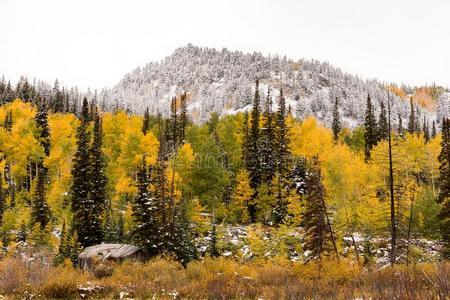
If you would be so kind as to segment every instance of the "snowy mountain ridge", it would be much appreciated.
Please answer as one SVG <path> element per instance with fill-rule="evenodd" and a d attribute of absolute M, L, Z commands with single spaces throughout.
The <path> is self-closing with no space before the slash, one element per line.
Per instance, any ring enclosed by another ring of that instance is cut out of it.
<path fill-rule="evenodd" d="M 188 95 L 188 109 L 194 122 L 205 122 L 213 111 L 221 115 L 231 114 L 250 108 L 256 79 L 260 79 L 260 90 L 263 106 L 269 86 L 271 90 L 271 94 L 275 109 L 280 88 L 282 88 L 289 108 L 296 117 L 301 118 L 312 115 L 329 127 L 331 123 L 333 102 L 338 99 L 343 125 L 353 127 L 363 122 L 365 114 L 367 95 L 370 94 L 377 116 L 381 102 L 387 103 L 388 95 L 386 86 L 376 80 L 363 80 L 357 77 L 343 72 L 327 63 L 303 59 L 296 61 L 283 57 L 276 56 L 266 57 L 259 53 L 246 53 L 224 49 L 220 50 L 198 47 L 190 44 L 177 50 L 160 62 L 152 62 L 129 73 L 113 88 L 101 92 L 99 98 L 108 108 L 121 107 L 140 114 L 148 107 L 152 113 L 160 112 L 166 116 L 169 111 L 169 103 L 171 98 L 186 91 Z M 398 123 L 398 117 L 407 118 L 410 112 L 410 103 L 393 93 L 389 93 L 392 101 L 392 114 L 394 123 Z M 430 122 L 436 118 L 436 114 L 418 106 L 421 123 L 424 118 Z"/>

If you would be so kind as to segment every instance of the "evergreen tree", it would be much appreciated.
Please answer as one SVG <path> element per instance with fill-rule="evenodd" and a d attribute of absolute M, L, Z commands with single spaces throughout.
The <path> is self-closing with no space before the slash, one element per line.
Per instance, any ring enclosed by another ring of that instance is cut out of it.
<path fill-rule="evenodd" d="M 425 142 L 426 143 L 428 143 L 430 139 L 429 125 L 428 124 L 425 119 L 425 118 L 424 116 L 423 127 L 423 131 Z"/>
<path fill-rule="evenodd" d="M 217 248 L 217 227 L 215 217 L 215 213 L 213 210 L 213 216 L 211 233 L 210 248 L 210 255 L 213 257 L 217 257 L 220 255 Z"/>
<path fill-rule="evenodd" d="M 102 225 L 101 220 L 105 207 L 107 198 L 106 187 L 108 181 L 106 175 L 106 164 L 102 148 L 103 132 L 101 118 L 97 111 L 96 112 L 94 117 L 93 140 L 90 150 L 90 158 L 89 173 L 90 189 L 88 197 L 90 201 L 91 205 L 89 209 L 91 212 L 90 220 L 91 226 L 91 240 L 96 243 L 100 243 L 102 240 Z"/>
<path fill-rule="evenodd" d="M 274 222 L 276 225 L 281 224 L 286 220 L 288 209 L 287 197 L 286 197 L 284 188 L 285 184 L 284 185 L 283 179 L 281 175 L 277 173 L 275 177 L 276 182 L 275 203 L 273 210 L 273 218 Z"/>
<path fill-rule="evenodd" d="M 90 160 L 89 148 L 90 134 L 88 130 L 89 120 L 89 110 L 87 98 L 84 98 L 80 119 L 80 124 L 78 128 L 76 137 L 77 141 L 77 149 L 73 161 L 72 175 L 73 181 L 70 189 L 71 203 L 71 208 L 74 215 L 73 220 L 72 229 L 77 235 L 77 241 L 84 247 L 94 245 L 98 238 L 92 239 L 91 236 L 91 210 L 92 204 L 89 198 L 90 184 Z"/>
<path fill-rule="evenodd" d="M 420 126 L 420 120 L 419 122 L 420 118 L 419 109 L 418 105 L 416 105 L 415 120 L 415 131 L 417 135 L 418 136 L 419 136 L 422 129 Z"/>
<path fill-rule="evenodd" d="M 440 189 L 437 201 L 441 204 L 441 208 L 438 216 L 440 220 L 440 227 L 442 238 L 444 243 L 443 254 L 444 258 L 450 259 L 450 119 L 443 119 L 442 126 L 442 132 L 441 151 L 438 158 L 440 164 L 439 168 L 440 174 L 439 179 L 440 185 Z"/>
<path fill-rule="evenodd" d="M 261 175 L 259 145 L 260 130 L 259 126 L 260 116 L 260 105 L 259 84 L 259 80 L 256 81 L 255 94 L 253 103 L 253 107 L 251 115 L 252 116 L 251 120 L 249 136 L 248 145 L 248 170 L 250 174 L 250 183 L 252 188 L 256 190 L 260 183 Z M 254 218 L 254 212 L 252 212 L 253 216 Z"/>
<path fill-rule="evenodd" d="M 365 144 L 365 156 L 366 160 L 370 160 L 370 152 L 372 149 L 377 143 L 377 127 L 375 118 L 374 114 L 374 110 L 371 101 L 370 95 L 368 95 L 366 108 L 366 112 L 364 126 L 365 130 L 364 134 Z"/>
<path fill-rule="evenodd" d="M 38 138 L 44 150 L 45 155 L 48 156 L 50 155 L 50 131 L 48 123 L 48 115 L 44 104 L 42 103 L 41 102 L 39 106 L 38 104 L 38 110 L 36 114 L 35 119 L 36 125 L 39 131 L 39 135 Z"/>
<path fill-rule="evenodd" d="M 187 103 L 187 96 L 186 92 L 181 96 L 180 107 L 180 141 L 183 143 L 185 139 L 185 135 L 186 129 L 188 122 Z"/>
<path fill-rule="evenodd" d="M 2 226 L 3 222 L 3 215 L 7 207 L 5 194 L 3 188 L 3 177 L 1 173 L 0 174 L 0 227 Z"/>
<path fill-rule="evenodd" d="M 12 112 L 13 111 L 9 110 L 8 111 L 6 114 L 3 127 L 4 127 L 6 131 L 10 133 L 12 132 L 13 122 L 13 117 Z"/>
<path fill-rule="evenodd" d="M 436 136 L 437 134 L 436 127 L 434 119 L 432 122 L 432 126 L 431 137 L 434 139 Z"/>
<path fill-rule="evenodd" d="M 341 130 L 341 124 L 339 110 L 338 104 L 338 100 L 336 97 L 335 101 L 333 111 L 332 130 L 334 139 L 336 141 L 338 141 L 338 136 Z"/>
<path fill-rule="evenodd" d="M 144 116 L 143 122 L 142 129 L 143 134 L 146 135 L 150 128 L 150 122 L 149 111 L 148 106 L 145 111 Z"/>
<path fill-rule="evenodd" d="M 276 124 L 276 133 L 275 137 L 276 149 L 276 169 L 280 176 L 284 177 L 289 169 L 289 162 L 291 155 L 289 145 L 290 141 L 289 136 L 289 129 L 287 123 L 286 105 L 285 100 L 282 89 L 280 89 L 280 94 L 279 105 L 277 113 Z"/>
<path fill-rule="evenodd" d="M 402 118 L 399 113 L 398 118 L 399 119 L 398 132 L 399 136 L 402 137 L 404 136 L 404 131 L 402 122 Z"/>
<path fill-rule="evenodd" d="M 275 152 L 274 146 L 275 132 L 272 109 L 272 100 L 270 94 L 270 89 L 268 90 L 266 106 L 263 116 L 264 120 L 262 129 L 261 130 L 260 142 L 261 162 L 261 172 L 262 182 L 269 183 L 271 182 L 275 172 L 274 152 Z"/>
<path fill-rule="evenodd" d="M 78 238 L 78 234 L 75 232 L 70 238 L 68 242 L 68 257 L 71 261 L 74 267 L 78 265 L 78 255 L 81 253 L 82 249 L 82 245 L 79 241 Z"/>
<path fill-rule="evenodd" d="M 260 151 L 259 146 L 260 130 L 259 126 L 260 116 L 260 105 L 259 84 L 259 80 L 256 81 L 255 94 L 253 104 L 252 115 L 249 134 L 248 139 L 248 147 L 246 151 L 247 155 L 247 161 L 246 165 L 249 172 L 250 178 L 250 185 L 252 189 L 256 191 L 261 182 L 261 174 Z M 251 222 L 256 222 L 256 207 L 254 201 L 248 205 L 248 210 Z M 258 193 L 254 193 L 253 198 L 256 199 Z"/>
<path fill-rule="evenodd" d="M 323 254 L 332 250 L 330 240 L 334 241 L 333 233 L 330 226 L 325 201 L 325 192 L 321 176 L 317 158 L 314 158 L 311 166 L 306 178 L 306 186 L 305 209 L 303 215 L 303 224 L 305 235 L 304 250 L 310 252 L 307 258 L 308 259 L 320 258 Z"/>
<path fill-rule="evenodd" d="M 249 159 L 249 124 L 248 113 L 249 112 L 245 111 L 243 120 L 242 133 L 243 136 L 242 141 L 241 151 L 242 155 L 242 160 L 243 164 L 247 170 L 248 170 L 250 166 Z"/>
<path fill-rule="evenodd" d="M 31 221 L 32 226 L 39 223 L 42 229 L 46 227 L 46 226 L 50 221 L 51 217 L 51 213 L 46 199 L 45 190 L 47 174 L 47 171 L 41 162 L 38 167 L 37 171 L 37 175 L 35 191 L 32 204 Z"/>
<path fill-rule="evenodd" d="M 133 212 L 132 213 L 134 224 L 134 226 L 132 234 L 134 242 L 143 249 L 148 257 L 154 256 L 160 253 L 161 250 L 158 246 L 160 242 L 159 239 L 160 233 L 159 228 L 158 209 L 157 202 L 154 195 L 150 190 L 150 178 L 149 169 L 146 164 L 144 157 L 137 176 L 138 180 L 137 184 L 138 192 L 133 202 L 132 208 Z"/>
<path fill-rule="evenodd" d="M 66 225 L 65 221 L 63 221 L 62 227 L 60 235 L 60 239 L 58 248 L 58 252 L 56 256 L 55 257 L 54 263 L 56 266 L 61 265 L 64 261 L 65 259 L 70 258 L 70 239 L 67 232 Z"/>
<path fill-rule="evenodd" d="M 413 101 L 411 97 L 410 102 L 410 113 L 408 127 L 407 129 L 410 134 L 414 133 L 416 130 L 416 123 L 415 111 Z"/>
<path fill-rule="evenodd" d="M 174 225 L 173 244 L 173 251 L 176 255 L 181 264 L 186 267 L 189 262 L 197 258 L 197 252 L 191 232 L 191 223 L 188 214 L 187 208 L 186 201 L 182 200 L 178 204 L 175 209 Z"/>
<path fill-rule="evenodd" d="M 22 221 L 22 222 L 16 236 L 17 242 L 26 242 L 27 238 L 27 230 L 26 226 L 25 221 Z"/>
<path fill-rule="evenodd" d="M 387 139 L 389 135 L 388 123 L 387 119 L 386 110 L 384 103 L 385 102 L 381 102 L 380 109 L 381 107 L 380 117 L 379 115 L 378 132 L 378 140 L 387 140 Z"/>

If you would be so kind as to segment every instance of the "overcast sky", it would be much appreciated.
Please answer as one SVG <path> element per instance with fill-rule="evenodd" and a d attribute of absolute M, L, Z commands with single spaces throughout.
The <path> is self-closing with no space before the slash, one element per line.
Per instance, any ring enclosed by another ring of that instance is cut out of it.
<path fill-rule="evenodd" d="M 435 82 L 450 87 L 450 0 L 430 0 L 424 1 L 408 0 L 252 0 L 156 0 L 152 1 L 124 0 L 0 0 L 0 74 L 15 82 L 21 75 L 53 82 L 56 77 L 65 85 L 97 88 L 112 86 L 120 80 L 124 74 L 150 61 L 159 60 L 171 54 L 175 48 L 191 43 L 196 45 L 269 54 L 277 53 L 295 59 L 306 57 L 330 62 L 348 72 L 367 78 L 376 78 L 380 80 L 415 85 Z"/>

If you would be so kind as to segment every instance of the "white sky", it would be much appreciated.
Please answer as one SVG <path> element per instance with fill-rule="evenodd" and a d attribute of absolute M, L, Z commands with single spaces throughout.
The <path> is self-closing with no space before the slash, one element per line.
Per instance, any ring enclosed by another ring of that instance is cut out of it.
<path fill-rule="evenodd" d="M 153 1 L 121 0 L 0 0 L 0 74 L 15 82 L 21 75 L 53 82 L 56 77 L 64 84 L 96 88 L 115 85 L 123 75 L 138 66 L 170 55 L 175 48 L 191 43 L 195 45 L 246 51 L 258 51 L 264 54 L 277 53 L 295 59 L 304 57 L 328 61 L 346 71 L 367 78 L 377 78 L 383 81 L 421 85 L 434 82 L 450 87 L 450 1 L 446 0 L 338 0 L 157 0 Z"/>

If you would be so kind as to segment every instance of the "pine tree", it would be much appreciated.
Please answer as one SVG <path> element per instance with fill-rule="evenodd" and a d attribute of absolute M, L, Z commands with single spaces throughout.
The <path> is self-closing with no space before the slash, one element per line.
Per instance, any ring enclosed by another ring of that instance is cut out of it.
<path fill-rule="evenodd" d="M 25 222 L 26 221 L 22 221 L 22 222 L 18 231 L 16 235 L 17 242 L 26 242 L 27 238 L 27 228 Z"/>
<path fill-rule="evenodd" d="M 338 100 L 336 97 L 335 101 L 333 111 L 332 130 L 334 139 L 336 141 L 338 141 L 339 136 L 338 136 L 341 130 L 341 124 L 339 110 L 338 104 Z"/>
<path fill-rule="evenodd" d="M 133 202 L 132 208 L 133 212 L 132 213 L 134 224 L 132 232 L 133 241 L 145 251 L 146 256 L 152 257 L 162 252 L 158 246 L 160 242 L 159 237 L 160 237 L 158 213 L 158 207 L 156 199 L 150 190 L 150 180 L 151 176 L 144 157 L 137 176 L 138 180 L 137 184 L 138 192 Z"/>
<path fill-rule="evenodd" d="M 439 169 L 440 173 L 439 178 L 440 185 L 440 189 L 437 201 L 441 206 L 438 216 L 440 220 L 440 229 L 442 237 L 444 243 L 443 254 L 444 258 L 450 259 L 450 119 L 443 119 L 442 126 L 442 132 L 441 151 L 438 158 L 440 164 Z"/>
<path fill-rule="evenodd" d="M 3 177 L 1 173 L 0 174 L 0 227 L 2 226 L 3 222 L 3 215 L 7 207 L 5 194 L 3 188 Z"/>
<path fill-rule="evenodd" d="M 420 127 L 420 123 L 419 119 L 420 119 L 419 109 L 418 105 L 416 105 L 415 116 L 416 120 L 415 118 L 415 132 L 417 135 L 418 136 L 420 135 L 422 128 Z"/>
<path fill-rule="evenodd" d="M 285 176 L 289 169 L 289 163 L 291 156 L 289 145 L 290 141 L 289 136 L 289 129 L 287 123 L 286 105 L 285 100 L 282 89 L 280 89 L 279 105 L 276 117 L 276 133 L 275 137 L 276 149 L 276 169 L 280 176 Z"/>
<path fill-rule="evenodd" d="M 262 182 L 267 183 L 271 182 L 275 172 L 275 164 L 274 160 L 275 156 L 274 142 L 275 136 L 273 120 L 272 105 L 272 101 L 269 88 L 268 92 L 267 97 L 266 107 L 263 116 L 264 120 L 262 129 L 261 130 L 260 142 L 261 162 L 261 176 Z"/>
<path fill-rule="evenodd" d="M 400 137 L 404 137 L 404 131 L 402 122 L 402 118 L 399 113 L 398 117 L 399 121 L 398 129 L 398 133 Z"/>
<path fill-rule="evenodd" d="M 72 175 L 73 181 L 70 189 L 71 203 L 71 208 L 74 215 L 73 219 L 72 230 L 78 235 L 77 238 L 80 243 L 83 247 L 94 245 L 96 240 L 91 240 L 91 230 L 90 226 L 91 216 L 91 208 L 92 204 L 89 198 L 89 192 L 91 187 L 89 169 L 90 171 L 90 160 L 89 148 L 90 134 L 88 130 L 89 120 L 89 110 L 87 98 L 84 98 L 82 107 L 80 124 L 77 130 L 77 150 L 73 162 Z"/>
<path fill-rule="evenodd" d="M 253 103 L 253 107 L 251 115 L 252 116 L 251 120 L 249 136 L 248 147 L 248 170 L 250 174 L 250 183 L 252 188 L 255 189 L 260 185 L 261 176 L 259 145 L 260 130 L 259 126 L 260 118 L 260 105 L 259 84 L 259 80 L 256 81 L 255 94 Z M 252 212 L 253 215 L 252 220 L 254 216 L 254 212 Z"/>
<path fill-rule="evenodd" d="M 13 117 L 12 112 L 13 111 L 9 110 L 8 111 L 6 114 L 3 126 L 7 132 L 11 133 L 12 132 L 13 122 Z"/>
<path fill-rule="evenodd" d="M 187 96 L 186 92 L 181 96 L 180 107 L 180 139 L 181 143 L 183 143 L 185 139 L 185 135 L 186 129 L 188 122 L 187 103 Z"/>
<path fill-rule="evenodd" d="M 78 238 L 78 234 L 75 232 L 70 238 L 68 242 L 68 249 L 69 247 L 68 253 L 68 257 L 71 261 L 74 267 L 78 265 L 78 256 L 81 252 L 82 248 L 82 244 L 80 243 Z"/>
<path fill-rule="evenodd" d="M 213 208 L 213 216 L 211 233 L 210 246 L 210 253 L 211 257 L 217 257 L 220 255 L 217 248 L 217 228 L 215 216 L 215 211 Z"/>
<path fill-rule="evenodd" d="M 275 204 L 273 210 L 273 218 L 274 222 L 276 225 L 281 224 L 285 221 L 288 213 L 288 209 L 287 196 L 286 198 L 284 187 L 287 184 L 284 184 L 283 179 L 281 175 L 277 173 L 274 180 L 275 180 L 276 184 L 275 185 L 276 192 L 275 193 Z"/>
<path fill-rule="evenodd" d="M 389 136 L 389 132 L 387 119 L 386 110 L 384 103 L 385 102 L 381 102 L 380 109 L 381 107 L 380 117 L 379 115 L 378 132 L 378 140 L 387 140 L 388 136 Z"/>
<path fill-rule="evenodd" d="M 242 147 L 241 145 L 242 160 L 243 164 L 247 170 L 248 170 L 250 166 L 249 159 L 249 123 L 248 113 L 249 112 L 245 111 L 243 120 L 242 133 L 243 137 L 242 138 Z"/>
<path fill-rule="evenodd" d="M 38 138 L 44 150 L 45 155 L 48 156 L 50 155 L 50 132 L 48 122 L 48 115 L 44 104 L 42 103 L 41 102 L 39 106 L 38 104 L 38 110 L 36 114 L 35 119 L 36 125 L 39 131 L 39 134 Z"/>
<path fill-rule="evenodd" d="M 46 185 L 47 171 L 41 163 L 38 167 L 37 171 L 37 175 L 35 191 L 33 199 L 31 217 L 31 223 L 33 227 L 38 222 L 43 230 L 49 222 L 51 218 L 51 214 L 50 209 L 47 202 L 45 193 Z"/>
<path fill-rule="evenodd" d="M 325 191 L 323 186 L 317 158 L 313 158 L 312 164 L 306 178 L 306 186 L 305 209 L 303 215 L 303 226 L 305 234 L 304 250 L 310 252 L 307 259 L 311 259 L 320 258 L 323 254 L 332 250 L 331 244 L 334 244 L 334 237 L 330 222 L 327 213 L 327 208 L 325 202 Z"/>
<path fill-rule="evenodd" d="M 413 101 L 411 97 L 410 102 L 410 113 L 408 127 L 407 129 L 410 134 L 414 133 L 416 130 L 416 123 L 415 111 Z"/>
<path fill-rule="evenodd" d="M 143 122 L 142 129 L 143 134 L 146 135 L 150 128 L 150 122 L 149 111 L 148 106 L 145 111 L 144 116 Z"/>
<path fill-rule="evenodd" d="M 370 95 L 368 95 L 366 108 L 366 112 L 364 126 L 365 130 L 364 134 L 365 142 L 365 156 L 366 160 L 370 160 L 370 152 L 372 149 L 377 143 L 377 127 L 373 109 L 371 101 Z"/>
<path fill-rule="evenodd" d="M 65 259 L 70 258 L 70 239 L 68 235 L 68 233 L 66 229 L 66 224 L 64 220 L 62 226 L 62 227 L 60 235 L 60 239 L 58 248 L 58 252 L 56 256 L 55 257 L 54 263 L 56 266 L 61 265 L 64 261 Z"/>
<path fill-rule="evenodd" d="M 246 165 L 249 172 L 250 178 L 250 186 L 255 192 L 259 186 L 261 182 L 261 171 L 260 150 L 259 145 L 260 139 L 260 130 L 259 126 L 260 116 L 260 103 L 259 86 L 259 82 L 257 79 L 256 83 L 254 100 L 253 102 L 252 117 L 250 123 L 250 127 L 248 139 L 248 147 L 246 151 L 247 157 L 247 161 Z M 251 222 L 256 222 L 256 207 L 253 200 L 248 206 L 248 210 Z M 253 196 L 254 200 L 257 196 L 256 191 Z"/>
<path fill-rule="evenodd" d="M 436 136 L 437 134 L 436 127 L 434 119 L 432 122 L 432 126 L 431 137 L 434 139 Z"/>
<path fill-rule="evenodd" d="M 197 258 L 197 252 L 191 232 L 191 223 L 188 215 L 186 201 L 182 200 L 178 204 L 175 209 L 174 225 L 173 244 L 173 251 L 176 255 L 181 264 L 186 267 L 188 263 Z"/>
<path fill-rule="evenodd" d="M 106 176 L 106 164 L 102 148 L 102 143 L 103 135 L 101 118 L 97 110 L 94 117 L 93 140 L 90 150 L 89 179 L 90 185 L 90 189 L 88 197 L 90 201 L 91 205 L 88 209 L 91 211 L 90 221 L 91 229 L 91 240 L 95 243 L 100 243 L 102 240 L 102 225 L 101 218 L 105 209 L 107 198 L 106 188 L 108 180 Z"/>
<path fill-rule="evenodd" d="M 423 127 L 423 131 L 425 142 L 426 143 L 428 143 L 430 139 L 429 125 L 428 124 L 424 116 Z"/>

